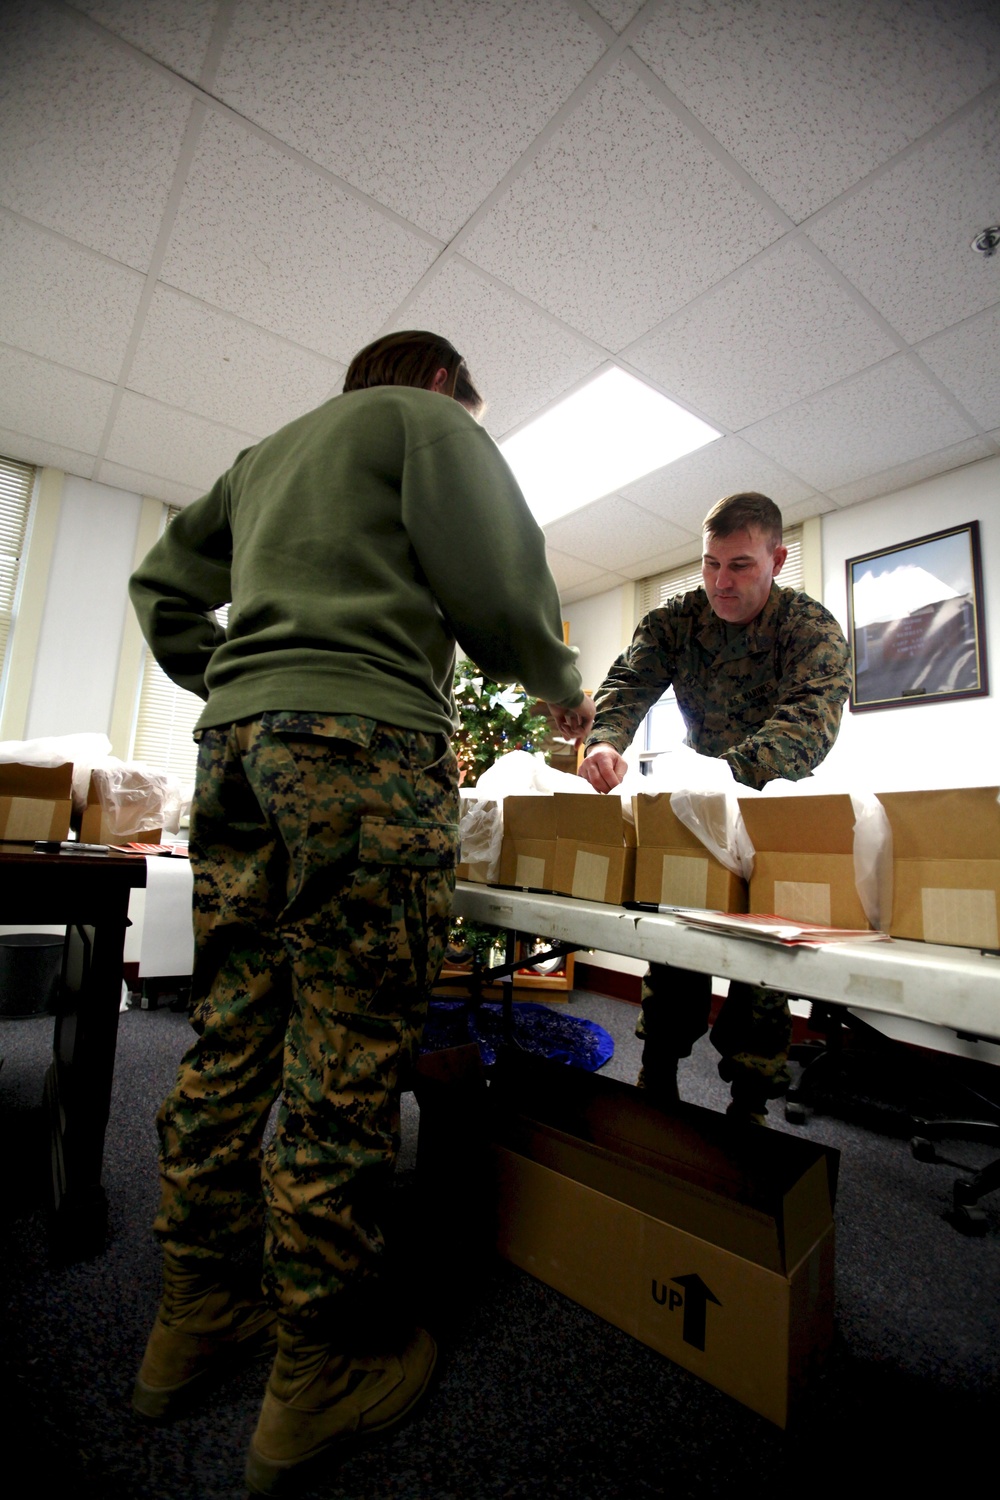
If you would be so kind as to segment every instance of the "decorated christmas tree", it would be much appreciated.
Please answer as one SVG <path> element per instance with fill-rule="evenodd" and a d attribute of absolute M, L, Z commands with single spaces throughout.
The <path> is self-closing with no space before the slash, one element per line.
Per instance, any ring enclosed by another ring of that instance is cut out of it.
<path fill-rule="evenodd" d="M 552 729 L 548 715 L 531 712 L 532 701 L 519 687 L 502 685 L 486 676 L 472 661 L 465 659 L 457 665 L 454 681 L 454 693 L 461 724 L 451 740 L 458 759 L 462 784 L 467 787 L 475 785 L 479 776 L 500 756 L 512 750 L 524 750 L 531 753 L 541 750 Z M 449 948 L 452 961 L 468 961 L 474 956 L 485 965 L 503 959 L 504 937 L 497 929 L 457 918 L 452 923 Z"/>
<path fill-rule="evenodd" d="M 487 677 L 471 660 L 465 659 L 457 665 L 454 682 L 454 692 L 461 723 L 453 738 L 463 785 L 474 786 L 480 776 L 499 756 L 516 749 L 532 753 L 542 748 L 552 728 L 548 715 L 531 712 L 532 700 L 517 686 L 505 686 Z"/>

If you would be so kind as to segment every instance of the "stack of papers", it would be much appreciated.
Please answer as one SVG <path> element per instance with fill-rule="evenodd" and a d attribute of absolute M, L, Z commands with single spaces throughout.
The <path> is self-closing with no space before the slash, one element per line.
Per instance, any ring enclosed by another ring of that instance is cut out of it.
<path fill-rule="evenodd" d="M 889 941 L 888 934 L 868 929 L 845 929 L 801 922 L 770 914 L 735 914 L 681 907 L 659 906 L 658 911 L 699 929 L 760 940 L 790 946 L 815 946 L 848 941 Z"/>
<path fill-rule="evenodd" d="M 146 855 L 161 855 L 187 858 L 189 857 L 187 844 L 168 845 L 137 842 L 108 846 L 116 852 Z"/>

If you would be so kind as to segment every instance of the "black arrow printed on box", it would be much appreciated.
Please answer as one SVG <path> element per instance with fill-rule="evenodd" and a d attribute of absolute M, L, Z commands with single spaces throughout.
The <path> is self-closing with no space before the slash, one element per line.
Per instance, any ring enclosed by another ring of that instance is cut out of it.
<path fill-rule="evenodd" d="M 672 1282 L 684 1289 L 683 1297 L 673 1291 L 669 1292 L 669 1310 L 673 1311 L 679 1305 L 683 1304 L 682 1340 L 703 1352 L 705 1348 L 706 1326 L 706 1309 L 709 1301 L 718 1306 L 723 1305 L 697 1273 L 672 1278 Z M 652 1285 L 653 1299 L 661 1306 L 667 1300 L 667 1287 L 662 1287 L 662 1294 L 658 1294 L 657 1283 L 654 1277 Z"/>

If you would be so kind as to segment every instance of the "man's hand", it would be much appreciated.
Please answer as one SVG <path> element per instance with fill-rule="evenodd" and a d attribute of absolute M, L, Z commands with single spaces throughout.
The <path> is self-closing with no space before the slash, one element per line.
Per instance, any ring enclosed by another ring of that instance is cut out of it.
<path fill-rule="evenodd" d="M 595 706 L 592 698 L 585 695 L 581 703 L 572 709 L 550 704 L 546 705 L 560 735 L 576 744 L 581 744 L 591 729 L 595 715 Z"/>
<path fill-rule="evenodd" d="M 598 792 L 607 793 L 620 784 L 624 780 L 628 767 L 624 758 L 608 744 L 599 744 L 591 747 L 580 766 L 578 774 L 586 779 Z"/>

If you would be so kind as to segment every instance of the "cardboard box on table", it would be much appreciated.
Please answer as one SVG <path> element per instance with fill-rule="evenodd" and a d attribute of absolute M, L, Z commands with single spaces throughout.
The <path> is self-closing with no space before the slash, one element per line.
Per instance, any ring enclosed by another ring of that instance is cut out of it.
<path fill-rule="evenodd" d="M 746 882 L 719 862 L 672 810 L 669 793 L 641 794 L 633 796 L 633 810 L 637 843 L 635 879 L 635 900 L 649 904 L 683 906 L 739 913 L 747 912 L 748 895 Z"/>
<path fill-rule="evenodd" d="M 834 1203 L 838 1153 L 795 1137 L 754 1127 L 738 1130 L 724 1115 L 684 1104 L 672 1115 L 652 1105 L 633 1087 L 578 1070 L 508 1054 L 498 1062 L 489 1091 L 489 1131 L 496 1172 L 496 1241 L 505 1258 L 783 1427 L 821 1364 L 833 1336 Z"/>
<path fill-rule="evenodd" d="M 740 799 L 740 809 L 756 854 L 749 886 L 748 912 L 774 914 L 804 922 L 853 929 L 870 927 L 856 888 L 853 850 L 855 814 L 849 794 L 833 795 Z"/>
<path fill-rule="evenodd" d="M 140 829 L 134 826 L 146 816 L 160 816 L 162 783 L 154 783 L 138 768 L 128 767 L 114 770 L 115 779 L 129 799 L 125 805 L 130 816 L 126 826 L 121 826 L 122 817 L 112 817 L 102 801 L 101 790 L 107 786 L 107 775 L 99 769 L 92 770 L 85 807 L 79 821 L 79 838 L 81 842 L 97 844 L 120 844 L 126 842 L 159 843 L 162 833 L 162 827 Z"/>
<path fill-rule="evenodd" d="M 496 878 L 491 882 L 489 878 L 490 861 L 486 860 L 459 861 L 456 868 L 456 879 L 477 883 L 486 884 L 496 883 Z M 469 799 L 467 803 L 463 798 L 462 807 L 463 820 L 469 803 L 473 803 L 486 814 L 500 817 L 499 805 L 494 799 Z M 462 825 L 460 820 L 460 832 Z"/>
<path fill-rule="evenodd" d="M 0 839 L 7 841 L 65 840 L 69 833 L 72 808 L 72 762 L 53 767 L 43 767 L 18 763 L 0 763 Z"/>
<path fill-rule="evenodd" d="M 527 890 L 553 892 L 556 848 L 556 796 L 507 796 L 503 803 L 503 820 L 504 826 L 498 884 Z"/>
<path fill-rule="evenodd" d="M 635 827 L 624 817 L 621 799 L 615 796 L 558 794 L 553 795 L 556 814 L 556 838 L 554 891 L 580 899 L 614 904 L 633 899 L 634 891 L 636 849 Z"/>
<path fill-rule="evenodd" d="M 893 833 L 893 903 L 890 936 L 985 949 L 1000 949 L 1000 806 L 997 802 L 998 787 L 981 787 L 878 794 Z"/>

